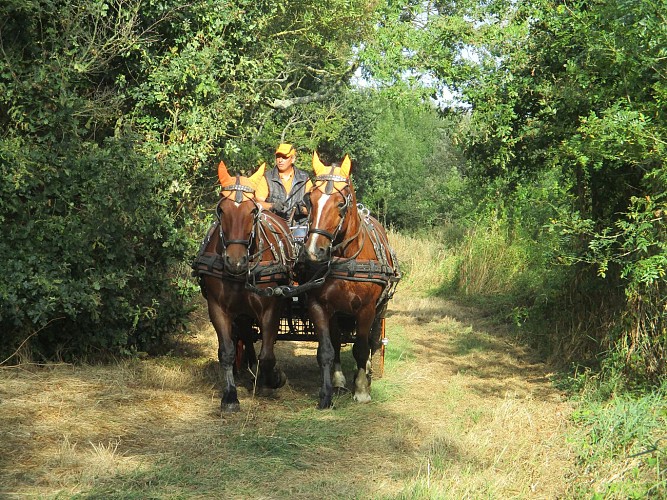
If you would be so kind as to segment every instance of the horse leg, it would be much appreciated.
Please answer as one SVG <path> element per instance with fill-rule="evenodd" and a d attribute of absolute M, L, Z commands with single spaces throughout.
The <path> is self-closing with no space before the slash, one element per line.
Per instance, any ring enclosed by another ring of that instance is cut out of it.
<path fill-rule="evenodd" d="M 357 364 L 357 370 L 354 381 L 355 391 L 354 396 L 354 400 L 358 402 L 366 403 L 371 401 L 370 388 L 370 371 L 369 367 L 370 355 L 370 345 L 369 343 L 370 333 L 374 318 L 374 308 L 369 307 L 361 311 L 357 317 L 357 330 L 356 339 L 353 348 L 353 354 Z"/>
<path fill-rule="evenodd" d="M 320 391 L 318 409 L 327 409 L 332 407 L 333 388 L 331 376 L 331 371 L 335 356 L 335 350 L 330 337 L 329 325 L 330 321 L 320 304 L 312 302 L 309 308 L 310 316 L 316 331 L 318 338 L 317 360 L 320 367 L 322 385 Z"/>
<path fill-rule="evenodd" d="M 332 345 L 334 350 L 333 373 L 332 381 L 334 389 L 339 390 L 345 389 L 346 384 L 346 380 L 342 370 L 340 355 L 341 349 L 341 331 L 337 322 L 334 322 L 332 317 L 331 336 Z"/>
<path fill-rule="evenodd" d="M 232 328 L 232 322 L 230 317 L 226 314 L 215 300 L 209 299 L 208 304 L 209 317 L 216 331 L 218 339 L 218 357 L 221 369 L 224 379 L 224 386 L 221 401 L 221 410 L 227 412 L 236 412 L 240 410 L 240 404 L 238 398 L 233 372 L 236 352 L 236 342 L 231 332 Z"/>
<path fill-rule="evenodd" d="M 262 344 L 259 359 L 259 378 L 258 382 L 260 386 L 276 389 L 282 387 L 286 382 L 286 375 L 277 367 L 274 349 L 278 331 L 280 317 L 278 313 L 279 309 L 275 307 L 271 307 L 265 310 L 260 320 L 260 326 L 262 337 Z"/>

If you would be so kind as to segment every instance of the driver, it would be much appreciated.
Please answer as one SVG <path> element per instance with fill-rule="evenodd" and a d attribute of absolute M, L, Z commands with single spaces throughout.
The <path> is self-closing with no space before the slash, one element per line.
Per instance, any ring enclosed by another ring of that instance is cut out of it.
<path fill-rule="evenodd" d="M 255 191 L 255 198 L 261 204 L 263 208 L 271 210 L 287 220 L 289 224 L 302 222 L 308 214 L 303 200 L 305 195 L 312 187 L 312 183 L 307 172 L 295 167 L 296 150 L 292 144 L 282 143 L 277 148 L 275 154 L 275 167 L 268 170 L 258 184 Z"/>

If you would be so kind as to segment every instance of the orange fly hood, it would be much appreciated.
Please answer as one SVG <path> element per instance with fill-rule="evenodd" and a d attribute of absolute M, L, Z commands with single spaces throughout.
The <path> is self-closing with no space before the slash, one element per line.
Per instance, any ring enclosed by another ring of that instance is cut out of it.
<path fill-rule="evenodd" d="M 231 199 L 238 204 L 244 201 L 244 199 L 254 200 L 255 196 L 255 190 L 261 179 L 264 175 L 266 164 L 264 163 L 249 177 L 237 175 L 231 177 L 223 160 L 218 164 L 218 178 L 222 187 L 221 198 Z"/>
<path fill-rule="evenodd" d="M 316 177 L 313 184 L 313 188 L 329 194 L 334 190 L 339 191 L 349 185 L 349 178 L 351 167 L 351 161 L 347 153 L 339 166 L 335 164 L 330 166 L 324 165 L 321 161 L 316 151 L 313 154 L 312 165 Z"/>

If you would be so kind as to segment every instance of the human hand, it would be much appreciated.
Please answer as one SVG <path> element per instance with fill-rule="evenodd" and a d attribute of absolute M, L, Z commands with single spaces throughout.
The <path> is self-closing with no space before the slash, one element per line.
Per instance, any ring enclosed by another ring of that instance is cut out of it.
<path fill-rule="evenodd" d="M 274 202 L 271 207 L 274 212 L 284 212 L 286 207 L 286 205 L 284 201 L 279 200 L 279 201 Z"/>

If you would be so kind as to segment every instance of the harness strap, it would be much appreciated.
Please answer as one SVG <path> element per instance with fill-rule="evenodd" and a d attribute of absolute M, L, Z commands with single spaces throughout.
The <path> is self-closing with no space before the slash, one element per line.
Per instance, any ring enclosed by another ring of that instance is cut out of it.
<path fill-rule="evenodd" d="M 313 228 L 315 229 L 310 229 L 309 232 L 310 233 L 318 234 L 324 236 L 331 241 L 333 241 L 335 235 L 325 230 L 324 230 L 317 228 Z"/>
<path fill-rule="evenodd" d="M 192 276 L 197 276 L 202 274 L 212 276 L 221 279 L 236 281 L 241 282 L 247 281 L 256 284 L 285 284 L 289 282 L 291 277 L 290 267 L 287 264 L 275 262 L 262 262 L 254 268 L 251 272 L 238 275 L 231 274 L 224 271 L 224 266 L 222 257 L 216 253 L 205 252 L 194 260 L 191 266 L 193 269 Z"/>

